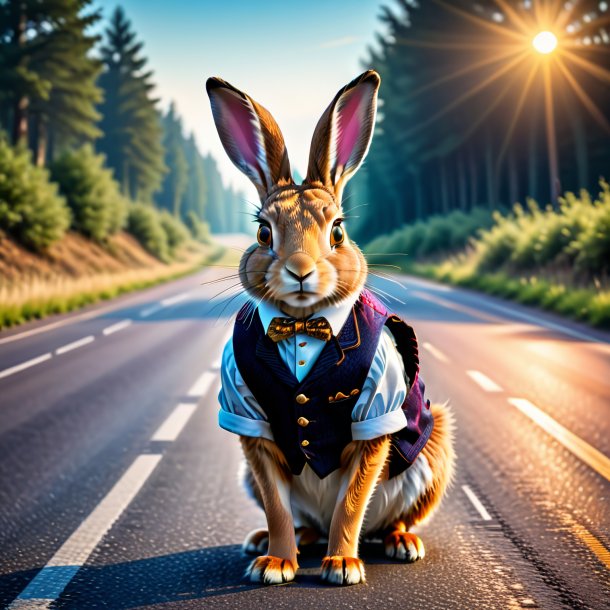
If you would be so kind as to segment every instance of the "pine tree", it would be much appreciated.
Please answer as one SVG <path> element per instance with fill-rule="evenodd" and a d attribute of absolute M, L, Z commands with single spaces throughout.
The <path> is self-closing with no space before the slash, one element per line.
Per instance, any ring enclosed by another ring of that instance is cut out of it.
<path fill-rule="evenodd" d="M 106 32 L 106 43 L 101 49 L 104 70 L 100 78 L 100 84 L 104 92 L 104 101 L 100 107 L 103 117 L 100 126 L 104 134 L 98 145 L 99 150 L 106 155 L 108 164 L 112 167 L 124 193 L 134 199 L 150 201 L 154 193 L 159 190 L 165 171 L 161 121 L 156 107 L 158 100 L 152 97 L 153 85 L 151 71 L 146 70 L 147 60 L 141 55 L 143 43 L 139 42 L 123 10 L 119 7 L 114 12 Z"/>
<path fill-rule="evenodd" d="M 215 160 L 211 155 L 207 155 L 204 159 L 204 166 L 207 186 L 208 188 L 208 202 L 205 219 L 209 223 L 212 233 L 220 233 L 225 231 L 225 215 L 223 209 L 225 201 L 223 184 Z"/>
<path fill-rule="evenodd" d="M 189 169 L 185 151 L 186 143 L 182 131 L 182 123 L 176 112 L 174 103 L 172 103 L 166 115 L 162 118 L 163 134 L 163 145 L 165 152 L 165 164 L 168 170 L 164 178 L 161 191 L 157 195 L 155 199 L 159 206 L 168 210 L 176 216 L 180 216 L 182 212 L 181 207 L 182 201 L 188 187 Z"/>
<path fill-rule="evenodd" d="M 38 166 L 46 162 L 48 138 L 61 142 L 72 141 L 78 143 L 91 140 L 101 134 L 94 124 L 100 119 L 94 107 L 101 99 L 100 91 L 95 83 L 100 69 L 100 63 L 88 55 L 98 37 L 87 35 L 86 30 L 100 18 L 99 11 L 86 12 L 92 0 L 8 0 L 0 4 L 0 101 L 2 122 L 6 125 L 11 124 L 12 142 L 30 143 L 35 151 Z"/>
<path fill-rule="evenodd" d="M 181 208 L 183 217 L 186 218 L 191 211 L 201 220 L 205 218 L 207 205 L 207 188 L 205 174 L 204 161 L 199 151 L 193 135 L 192 134 L 186 143 L 185 151 L 188 168 L 188 182 L 186 190 L 183 197 Z"/>

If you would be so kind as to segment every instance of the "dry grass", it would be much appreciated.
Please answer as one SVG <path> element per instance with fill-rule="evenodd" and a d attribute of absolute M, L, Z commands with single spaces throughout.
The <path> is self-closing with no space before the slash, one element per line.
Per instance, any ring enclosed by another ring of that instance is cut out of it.
<path fill-rule="evenodd" d="M 148 254 L 132 238 L 125 234 L 117 236 L 105 246 L 101 246 L 74 234 L 69 234 L 44 255 L 38 255 L 24 249 L 4 236 L 0 234 L 0 329 L 51 314 L 67 312 L 100 300 L 110 299 L 127 292 L 143 288 L 190 273 L 222 254 L 223 249 L 217 246 L 204 245 L 193 242 L 184 247 L 172 263 L 164 264 Z"/>

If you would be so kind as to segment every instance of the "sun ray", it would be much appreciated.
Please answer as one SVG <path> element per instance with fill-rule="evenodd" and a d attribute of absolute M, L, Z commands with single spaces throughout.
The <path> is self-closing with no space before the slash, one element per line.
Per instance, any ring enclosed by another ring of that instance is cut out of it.
<path fill-rule="evenodd" d="M 583 69 L 604 82 L 610 82 L 610 71 L 595 64 L 586 59 L 580 57 L 574 53 L 565 49 L 561 49 L 560 54 L 578 65 Z"/>
<path fill-rule="evenodd" d="M 408 95 L 409 99 L 412 99 L 418 96 L 422 93 L 429 90 L 458 78 L 462 77 L 475 71 L 497 62 L 502 61 L 522 51 L 522 49 L 520 48 L 489 57 L 487 57 L 475 63 L 469 65 L 459 70 L 428 83 L 415 90 Z"/>
<path fill-rule="evenodd" d="M 486 79 L 462 94 L 452 102 L 436 113 L 424 121 L 420 123 L 411 129 L 405 132 L 404 137 L 408 137 L 426 127 L 448 113 L 458 107 L 473 96 L 490 85 L 519 64 L 525 59 L 527 52 L 524 51 L 493 74 Z"/>
<path fill-rule="evenodd" d="M 462 50 L 466 51 L 470 50 L 477 51 L 489 51 L 489 43 L 483 43 L 458 42 L 442 41 L 431 41 L 417 40 L 401 38 L 397 38 L 396 41 L 398 45 L 439 50 Z M 515 43 L 514 48 L 518 49 L 522 48 L 522 44 L 517 46 Z"/>
<path fill-rule="evenodd" d="M 496 4 L 504 11 L 509 20 L 513 23 L 527 36 L 531 32 L 532 28 L 531 24 L 528 24 L 520 14 L 505 0 L 495 0 Z"/>
<path fill-rule="evenodd" d="M 509 126 L 506 132 L 506 134 L 496 162 L 496 173 L 507 151 L 513 136 L 515 129 L 533 82 L 533 80 L 539 68 L 539 64 L 535 64 L 530 70 L 527 77 L 524 88 L 522 90 L 518 100 Z"/>
<path fill-rule="evenodd" d="M 546 62 L 543 64 L 545 107 L 547 146 L 549 159 L 550 190 L 554 204 L 559 192 L 559 186 L 557 183 L 559 179 L 557 143 L 556 138 L 552 84 L 550 64 Z"/>
<path fill-rule="evenodd" d="M 557 64 L 563 75 L 581 102 L 596 121 L 605 129 L 607 133 L 610 133 L 610 123 L 599 108 L 573 76 L 563 61 L 559 58 L 557 58 Z"/>
<path fill-rule="evenodd" d="M 431 0 L 436 4 L 476 24 L 496 34 L 512 38 L 522 44 L 528 38 L 505 27 L 497 25 L 493 23 L 471 14 L 457 7 L 452 6 L 441 0 Z"/>
<path fill-rule="evenodd" d="M 560 10 L 559 10 L 556 18 L 553 24 L 553 28 L 559 31 L 563 31 L 568 23 L 568 22 L 573 15 L 575 10 L 578 6 L 580 4 L 580 0 L 573 0 L 571 9 L 566 9 L 565 6 Z M 559 1 L 560 6 L 562 1 Z"/>

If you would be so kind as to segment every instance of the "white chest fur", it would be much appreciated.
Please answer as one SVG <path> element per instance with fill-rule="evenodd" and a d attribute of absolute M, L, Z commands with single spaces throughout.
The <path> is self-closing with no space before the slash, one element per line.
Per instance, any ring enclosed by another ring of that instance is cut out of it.
<path fill-rule="evenodd" d="M 402 516 L 432 484 L 433 475 L 428 462 L 424 455 L 420 454 L 412 466 L 401 474 L 391 479 L 379 483 L 368 506 L 362 531 L 364 536 L 373 534 L 383 529 Z M 306 464 L 301 474 L 293 478 L 291 489 L 291 503 L 295 526 L 311 526 L 325 533 L 329 530 L 333 512 L 337 503 L 341 484 L 341 473 L 337 470 L 321 480 Z"/>

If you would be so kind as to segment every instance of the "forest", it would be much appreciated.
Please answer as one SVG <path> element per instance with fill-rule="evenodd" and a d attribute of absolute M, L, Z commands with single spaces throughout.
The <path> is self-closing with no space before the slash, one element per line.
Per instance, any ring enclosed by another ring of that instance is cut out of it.
<path fill-rule="evenodd" d="M 527 198 L 556 205 L 559 193 L 585 188 L 597 194 L 600 178 L 610 175 L 610 52 L 610 15 L 608 3 L 591 0 L 564 3 L 493 0 L 445 2 L 441 0 L 393 0 L 382 8 L 379 32 L 362 65 L 376 69 L 382 75 L 377 130 L 366 163 L 348 187 L 347 207 L 355 210 L 357 239 L 364 243 L 399 226 L 457 210 L 467 212 L 474 208 L 507 209 Z M 530 43 L 537 29 L 549 28 L 557 17 L 550 9 L 566 6 L 554 28 L 562 36 L 557 52 L 548 56 L 537 54 Z"/>
<path fill-rule="evenodd" d="M 0 228 L 31 249 L 41 250 L 62 237 L 69 228 L 99 242 L 119 230 L 127 229 L 152 253 L 163 260 L 171 257 L 172 247 L 189 233 L 197 239 L 207 239 L 208 232 L 239 231 L 246 222 L 244 195 L 224 186 L 213 156 L 202 155 L 192 134 L 186 134 L 177 108 L 172 102 L 164 113 L 155 94 L 154 72 L 146 57 L 144 46 L 123 8 L 118 7 L 108 16 L 92 6 L 91 0 L 10 0 L 0 3 L 0 203 Z M 91 35 L 92 27 L 104 23 L 103 35 Z"/>

